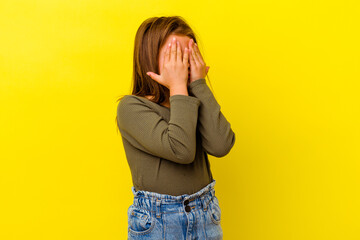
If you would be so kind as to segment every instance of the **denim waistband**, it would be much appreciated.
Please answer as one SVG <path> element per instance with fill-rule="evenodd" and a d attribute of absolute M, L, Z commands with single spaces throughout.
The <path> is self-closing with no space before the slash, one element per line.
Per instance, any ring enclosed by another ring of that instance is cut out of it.
<path fill-rule="evenodd" d="M 210 183 L 198 191 L 192 194 L 185 194 L 177 196 L 142 190 L 136 191 L 134 186 L 131 187 L 134 197 L 134 206 L 145 209 L 153 213 L 156 213 L 156 217 L 160 217 L 161 213 L 165 213 L 182 211 L 185 205 L 189 205 L 193 209 L 202 208 L 206 211 L 208 205 L 215 195 L 215 190 L 214 188 L 216 181 L 214 178 Z"/>

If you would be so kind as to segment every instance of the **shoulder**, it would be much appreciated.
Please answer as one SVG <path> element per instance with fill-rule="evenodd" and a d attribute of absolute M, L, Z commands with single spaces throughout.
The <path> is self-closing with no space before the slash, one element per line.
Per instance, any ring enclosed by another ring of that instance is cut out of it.
<path fill-rule="evenodd" d="M 119 101 L 118 105 L 118 109 L 130 106 L 139 105 L 148 105 L 147 101 L 148 100 L 144 97 L 133 95 L 126 95 Z"/>
<path fill-rule="evenodd" d="M 149 104 L 150 99 L 149 101 L 147 98 L 139 96 L 133 95 L 125 95 L 119 102 L 117 108 L 117 114 L 125 116 L 124 115 L 136 112 L 140 112 L 146 110 L 150 110 L 148 109 L 152 107 Z"/>
<path fill-rule="evenodd" d="M 144 97 L 133 95 L 125 95 L 118 104 L 117 109 L 117 116 L 118 124 L 120 128 L 132 128 L 138 124 L 142 123 L 145 120 L 151 121 L 152 117 L 159 117 L 157 112 L 150 104 L 148 99 Z"/>

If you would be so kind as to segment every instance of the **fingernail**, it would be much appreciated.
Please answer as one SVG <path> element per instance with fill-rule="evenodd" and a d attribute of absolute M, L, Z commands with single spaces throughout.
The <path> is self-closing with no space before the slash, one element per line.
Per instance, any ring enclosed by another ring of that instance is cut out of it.
<path fill-rule="evenodd" d="M 175 37 L 173 37 L 173 41 L 175 41 Z"/>

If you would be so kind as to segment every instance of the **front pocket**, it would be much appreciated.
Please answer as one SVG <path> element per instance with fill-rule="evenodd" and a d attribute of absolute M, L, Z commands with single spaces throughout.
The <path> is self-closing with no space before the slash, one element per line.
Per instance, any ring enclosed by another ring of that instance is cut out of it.
<path fill-rule="evenodd" d="M 218 224 L 220 224 L 221 220 L 221 210 L 218 199 L 215 195 L 210 202 L 208 211 L 210 215 L 210 217 L 213 223 Z"/>
<path fill-rule="evenodd" d="M 137 207 L 133 205 L 128 209 L 128 228 L 129 232 L 135 235 L 142 235 L 150 233 L 153 229 L 155 225 L 155 218 L 151 216 L 151 213 L 147 210 L 140 208 Z"/>

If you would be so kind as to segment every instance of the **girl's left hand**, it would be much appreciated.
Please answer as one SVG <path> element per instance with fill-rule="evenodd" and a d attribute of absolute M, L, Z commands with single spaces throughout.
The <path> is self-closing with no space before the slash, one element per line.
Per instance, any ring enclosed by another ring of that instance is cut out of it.
<path fill-rule="evenodd" d="M 206 65 L 203 59 L 199 50 L 198 46 L 195 44 L 193 39 L 192 38 L 189 42 L 189 51 L 190 71 L 190 78 L 188 81 L 188 86 L 194 81 L 195 81 L 201 78 L 205 78 L 208 72 L 210 67 Z"/>

